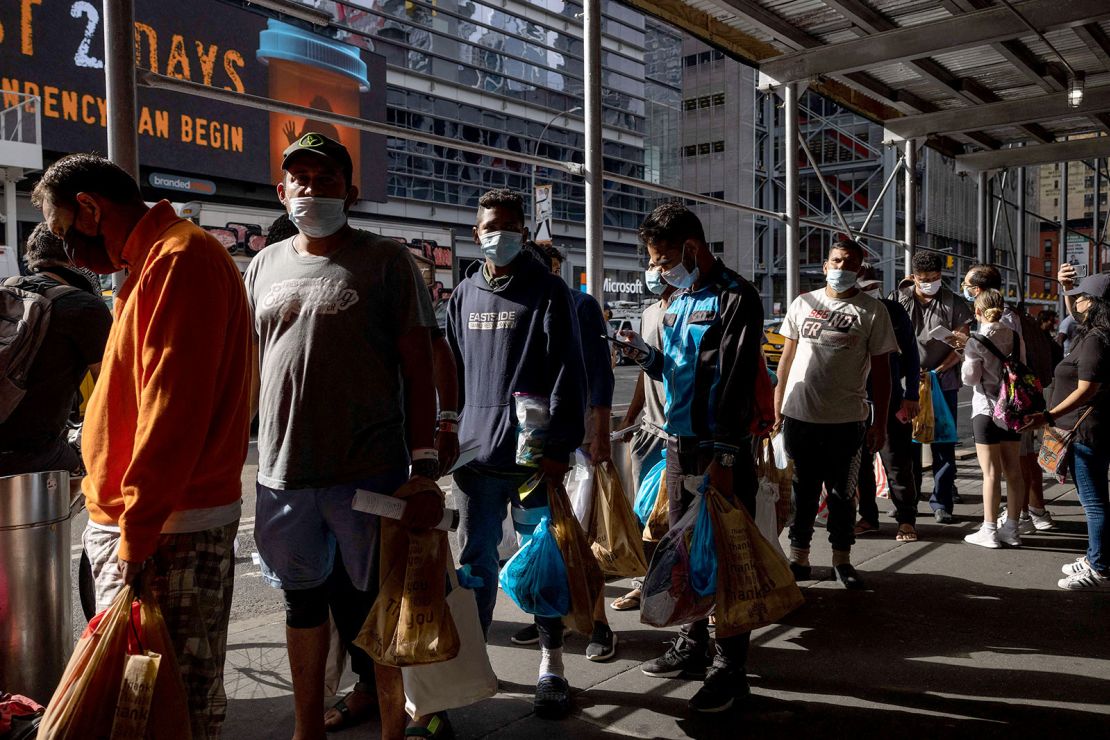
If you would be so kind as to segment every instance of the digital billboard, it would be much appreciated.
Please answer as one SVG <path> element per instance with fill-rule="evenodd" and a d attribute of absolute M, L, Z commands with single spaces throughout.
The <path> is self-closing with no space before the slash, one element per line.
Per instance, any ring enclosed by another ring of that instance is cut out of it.
<path fill-rule="evenodd" d="M 137 67 L 217 88 L 278 99 L 303 106 L 380 121 L 385 119 L 385 59 L 378 54 L 215 0 L 180 2 L 135 0 L 135 50 Z M 139 87 L 138 127 L 140 163 L 148 167 L 259 184 L 275 183 L 280 176 L 280 152 L 306 131 L 317 131 L 339 139 L 351 151 L 362 199 L 385 200 L 385 138 L 324 122 L 241 107 L 196 96 Z M 49 152 L 106 151 L 107 103 L 105 99 L 103 24 L 100 3 L 83 0 L 7 0 L 0 4 L 0 85 L 6 107 L 18 102 L 12 92 L 40 95 L 43 147 Z"/>

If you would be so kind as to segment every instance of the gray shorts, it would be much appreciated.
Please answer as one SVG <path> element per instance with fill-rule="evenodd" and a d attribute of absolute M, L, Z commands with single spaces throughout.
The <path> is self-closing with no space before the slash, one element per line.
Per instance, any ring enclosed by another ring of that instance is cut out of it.
<path fill-rule="evenodd" d="M 407 470 L 372 477 L 351 484 L 321 488 L 289 490 L 273 489 L 258 483 L 254 533 L 263 578 L 273 587 L 288 590 L 303 590 L 323 585 L 332 571 L 338 546 L 344 566 L 355 588 L 365 592 L 378 585 L 371 582 L 378 553 L 378 517 L 351 509 L 355 491 L 359 488 L 390 495 L 407 480 Z"/>

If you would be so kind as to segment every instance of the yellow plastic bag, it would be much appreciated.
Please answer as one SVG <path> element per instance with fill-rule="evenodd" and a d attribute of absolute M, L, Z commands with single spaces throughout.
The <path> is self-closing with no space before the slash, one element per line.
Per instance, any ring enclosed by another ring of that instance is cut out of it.
<path fill-rule="evenodd" d="M 930 373 L 924 373 L 919 383 L 919 411 L 912 421 L 912 437 L 914 441 L 924 444 L 930 444 L 935 438 L 935 421 L 932 398 L 932 386 Z"/>
<path fill-rule="evenodd" d="M 644 555 L 639 523 L 624 492 L 620 481 L 611 463 L 603 463 L 595 468 L 596 484 L 589 529 L 589 537 L 593 554 L 603 574 L 624 577 L 640 577 L 646 574 L 647 564 Z"/>
<path fill-rule="evenodd" d="M 802 604 L 804 600 L 786 561 L 759 532 L 755 523 L 743 506 L 735 506 L 719 492 L 709 486 L 706 493 L 713 529 L 717 556 L 716 633 L 718 637 L 727 637 L 756 629 L 776 622 Z"/>
<path fill-rule="evenodd" d="M 660 480 L 659 490 L 652 510 L 648 518 L 648 522 L 643 531 L 642 540 L 646 542 L 659 543 L 670 529 L 669 510 L 669 500 L 666 475 L 664 474 Z"/>
<path fill-rule="evenodd" d="M 187 740 L 191 735 L 187 701 L 170 638 L 160 611 L 153 600 L 144 598 L 135 612 L 132 604 L 135 594 L 133 588 L 123 588 L 108 608 L 92 622 L 79 641 L 43 717 L 38 737 L 48 740 L 107 738 L 114 740 Z"/>
<path fill-rule="evenodd" d="M 454 658 L 459 652 L 459 637 L 446 601 L 447 534 L 439 530 L 411 531 L 391 520 L 381 519 L 381 572 L 379 593 L 355 643 L 366 651 L 375 662 L 385 665 L 401 667 L 441 662 Z"/>
<path fill-rule="evenodd" d="M 574 514 L 570 500 L 562 484 L 548 481 L 548 502 L 551 512 L 551 525 L 566 567 L 571 599 L 571 612 L 564 617 L 565 627 L 583 634 L 592 634 L 595 608 L 604 588 L 604 579 L 582 528 Z"/>

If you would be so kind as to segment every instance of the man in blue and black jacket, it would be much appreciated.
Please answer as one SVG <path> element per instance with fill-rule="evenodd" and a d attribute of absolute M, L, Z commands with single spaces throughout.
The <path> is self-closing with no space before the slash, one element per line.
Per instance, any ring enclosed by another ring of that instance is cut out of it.
<path fill-rule="evenodd" d="M 481 626 L 488 634 L 498 589 L 498 547 L 507 506 L 539 510 L 548 504 L 540 486 L 522 501 L 517 491 L 537 470 L 516 463 L 518 421 L 513 394 L 526 394 L 543 400 L 549 408 L 550 420 L 539 465 L 545 476 L 561 483 L 569 467 L 570 456 L 583 440 L 587 387 L 580 339 L 569 290 L 563 281 L 522 248 L 525 231 L 523 201 L 519 194 L 506 190 L 492 190 L 481 196 L 474 233 L 486 261 L 454 290 L 448 307 L 447 336 L 459 369 L 460 447 L 478 446 L 477 458 L 454 474 L 454 495 L 460 514 L 459 561 L 484 582 L 476 591 Z M 569 710 L 569 689 L 562 666 L 562 619 L 536 617 L 542 655 L 535 701 L 536 714 L 545 717 L 561 717 Z"/>
<path fill-rule="evenodd" d="M 760 360 L 763 314 L 761 298 L 754 287 L 711 254 L 699 218 L 679 202 L 668 202 L 655 209 L 640 226 L 639 234 L 650 259 L 649 269 L 659 271 L 665 281 L 677 288 L 663 316 L 662 348 L 648 347 L 640 337 L 622 332 L 638 352 L 627 350 L 651 377 L 664 382 L 667 432 L 666 483 L 670 500 L 669 519 L 673 528 L 694 499 L 684 485 L 687 476 L 707 476 L 711 486 L 743 505 L 754 518 L 757 483 L 750 433 L 754 413 L 757 372 L 764 372 Z M 721 712 L 748 696 L 746 669 L 750 632 L 716 640 L 715 651 L 703 685 L 688 704 L 698 712 Z M 709 664 L 707 619 L 684 626 L 674 645 L 662 656 L 641 666 L 646 675 L 667 678 L 703 672 Z"/>

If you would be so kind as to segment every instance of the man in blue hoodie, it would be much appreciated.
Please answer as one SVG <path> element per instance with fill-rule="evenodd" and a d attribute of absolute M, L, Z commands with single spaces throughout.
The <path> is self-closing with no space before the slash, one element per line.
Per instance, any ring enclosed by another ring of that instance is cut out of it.
<path fill-rule="evenodd" d="M 569 467 L 570 455 L 583 439 L 587 387 L 579 334 L 569 291 L 564 282 L 531 255 L 521 251 L 526 229 L 521 195 L 508 190 L 492 190 L 481 197 L 473 234 L 485 257 L 483 265 L 455 288 L 448 307 L 447 338 L 456 358 L 459 375 L 460 438 L 464 447 L 478 444 L 477 459 L 454 474 L 454 494 L 460 514 L 460 563 L 485 582 L 476 591 L 481 625 L 488 634 L 497 592 L 498 561 L 497 548 L 508 503 L 515 505 L 514 519 L 534 525 L 539 519 L 519 509 L 542 509 L 548 504 L 539 487 L 521 502 L 518 490 L 537 470 L 516 464 L 517 428 L 514 394 L 526 394 L 546 401 L 551 415 L 539 468 L 546 477 L 561 483 Z M 563 674 L 562 655 L 563 626 L 560 618 L 535 618 L 542 655 L 534 705 L 538 717 L 561 718 L 569 709 L 569 686 Z"/>
<path fill-rule="evenodd" d="M 666 475 L 670 523 L 673 528 L 695 500 L 685 485 L 688 478 L 708 479 L 709 484 L 741 505 L 754 517 L 757 483 L 750 432 L 755 411 L 756 374 L 763 371 L 761 353 L 763 312 L 761 299 L 755 287 L 712 255 L 698 217 L 678 201 L 659 205 L 643 222 L 638 232 L 650 259 L 649 267 L 676 289 L 663 315 L 661 348 L 651 347 L 629 331 L 621 332 L 631 345 L 625 351 L 642 366 L 648 376 L 665 384 Z M 745 669 L 751 633 L 716 639 L 713 660 L 708 655 L 708 619 L 685 625 L 671 648 L 663 655 L 642 665 L 643 674 L 664 678 L 706 674 L 704 684 L 689 702 L 691 710 L 711 713 L 724 711 L 749 695 Z"/>

